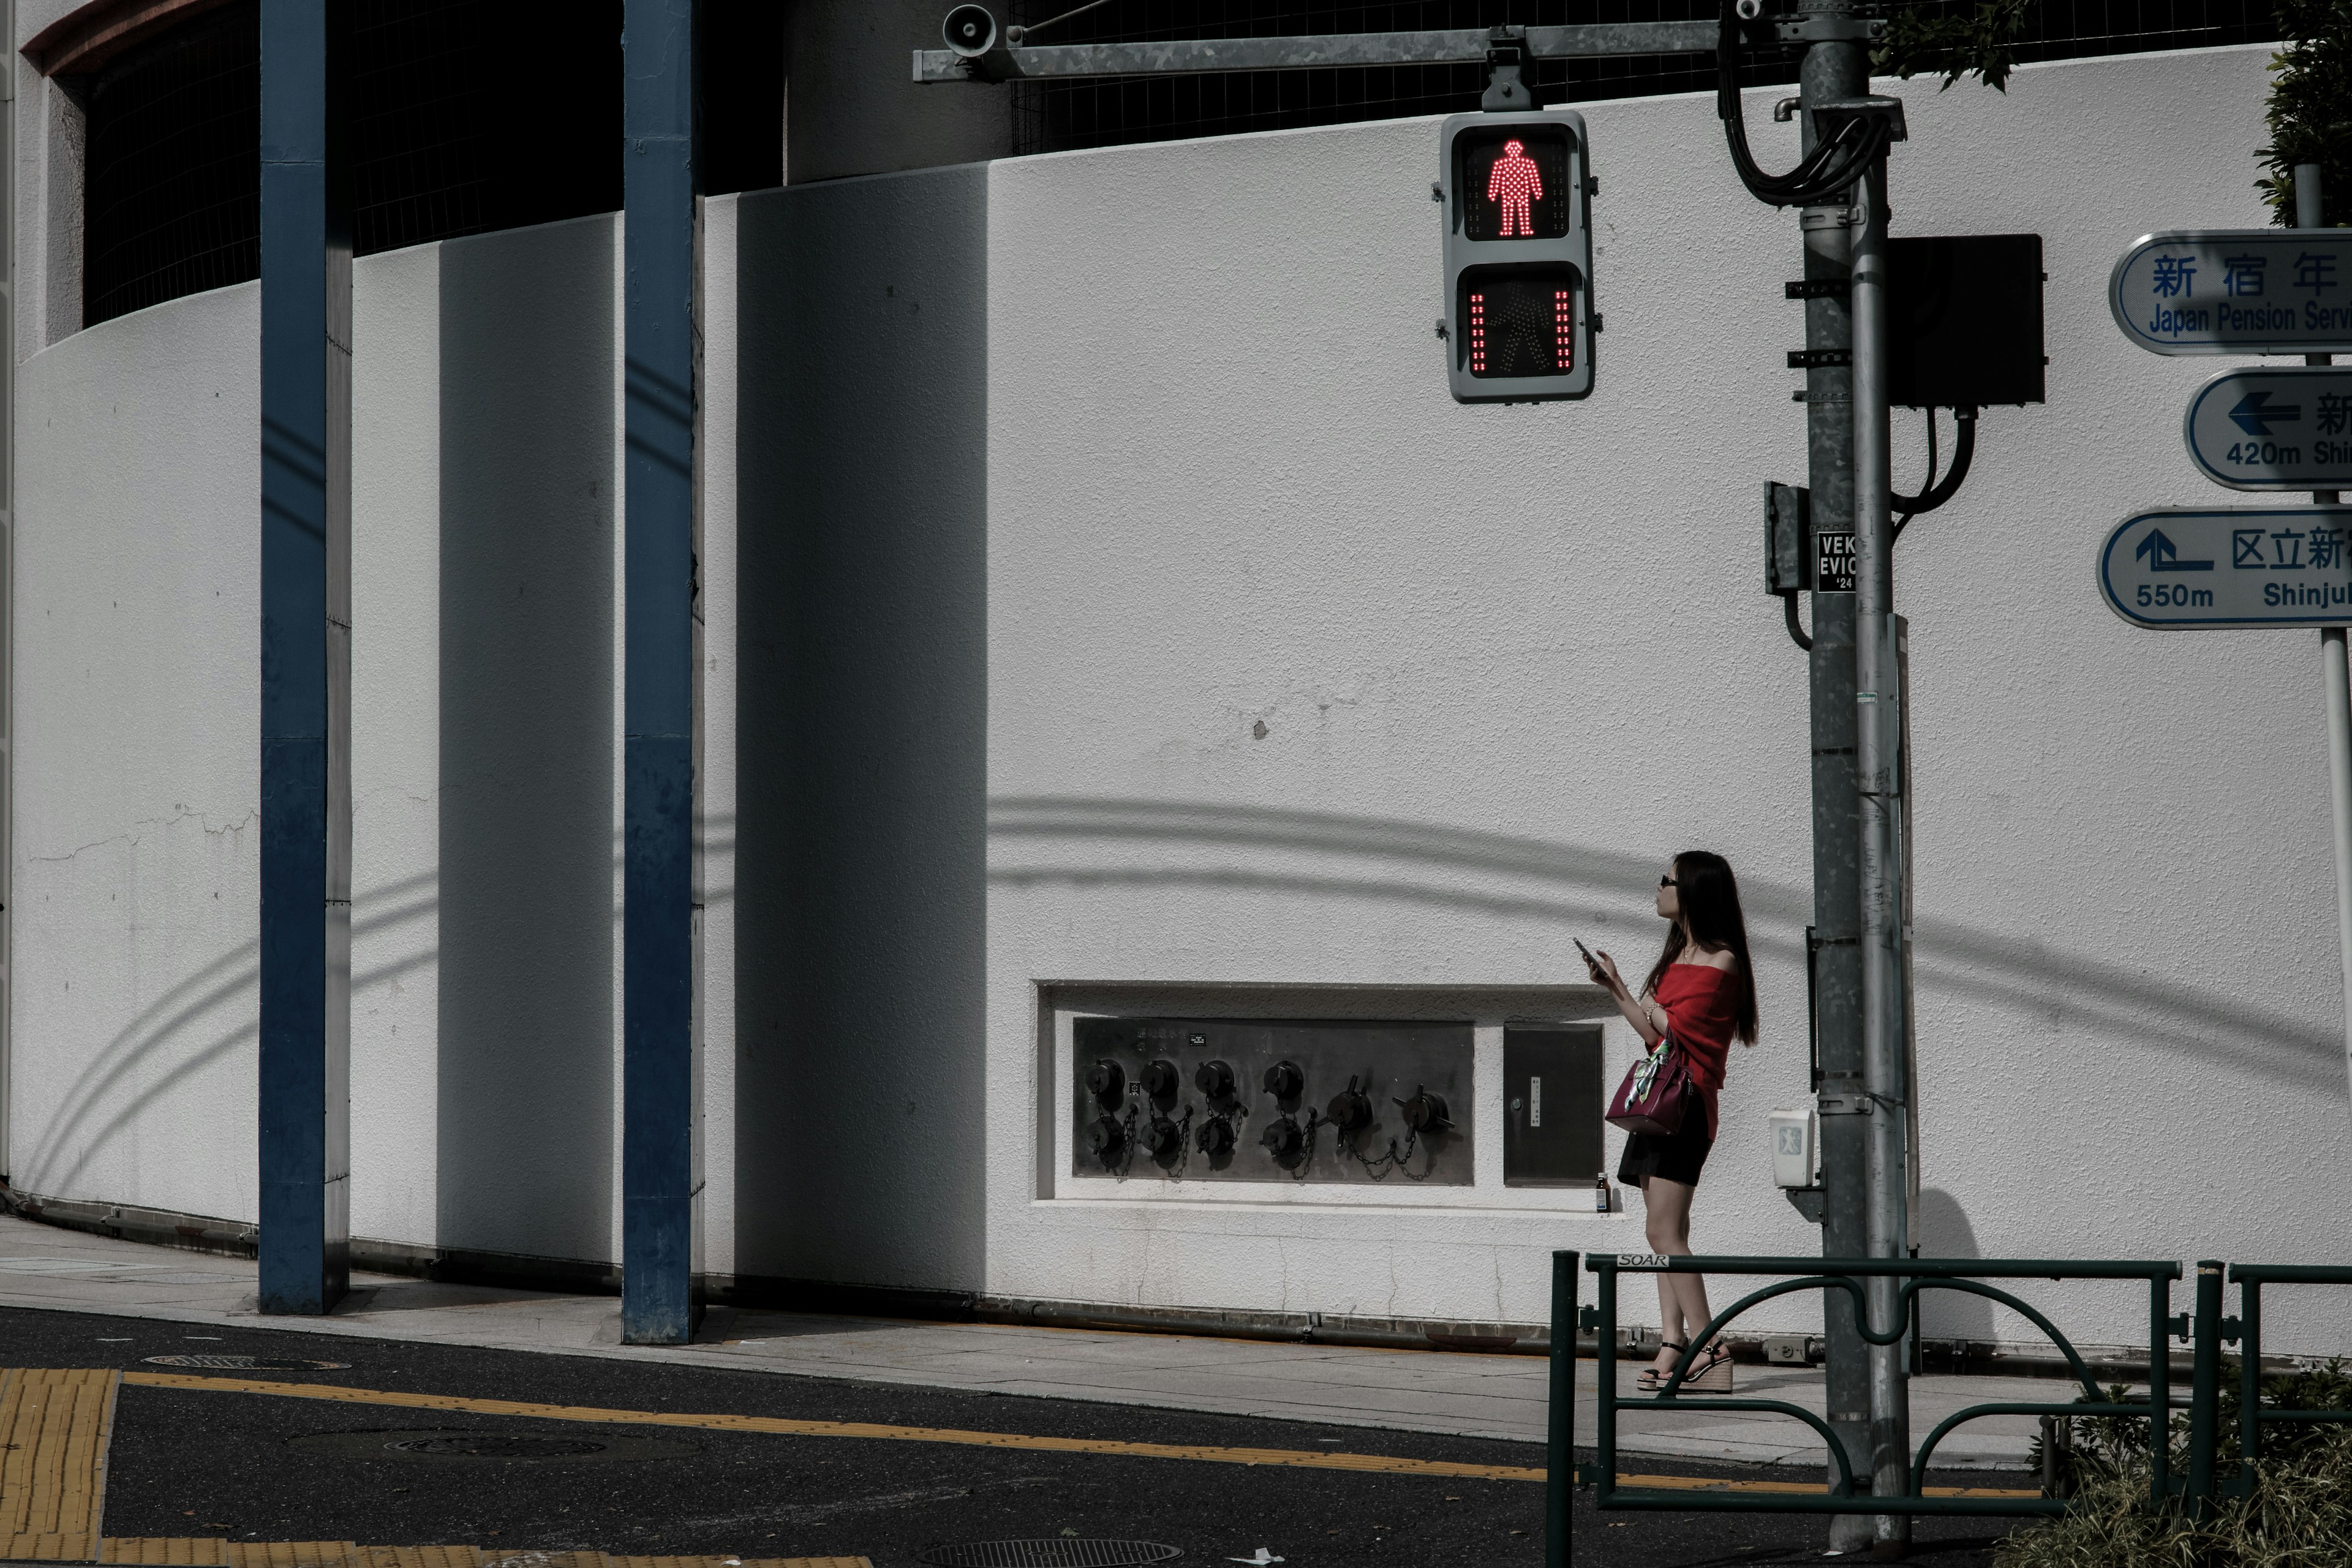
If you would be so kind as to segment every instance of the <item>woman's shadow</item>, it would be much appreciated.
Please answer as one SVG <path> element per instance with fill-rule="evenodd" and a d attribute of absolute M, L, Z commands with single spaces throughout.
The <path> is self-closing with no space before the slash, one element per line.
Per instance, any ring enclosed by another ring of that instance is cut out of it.
<path fill-rule="evenodd" d="M 1932 1289 L 1922 1291 L 1921 1336 L 1927 1340 L 1964 1341 L 1978 1346 L 1989 1345 L 1994 1338 L 1993 1303 L 1982 1297 L 1958 1290 Z M 1979 1258 L 1983 1255 L 1966 1213 L 1956 1197 L 1944 1189 L 1929 1188 L 1921 1191 L 1919 1219 L 1920 1257 L 1941 1258 Z"/>

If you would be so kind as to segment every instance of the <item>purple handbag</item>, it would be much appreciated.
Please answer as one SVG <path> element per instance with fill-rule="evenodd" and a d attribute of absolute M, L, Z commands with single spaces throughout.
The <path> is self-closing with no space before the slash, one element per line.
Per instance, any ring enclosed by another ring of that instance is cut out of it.
<path fill-rule="evenodd" d="M 1685 1053 L 1676 1048 L 1669 1032 L 1656 1049 L 1631 1066 L 1611 1103 L 1605 1120 L 1630 1132 L 1665 1137 L 1678 1131 L 1699 1095 Z"/>

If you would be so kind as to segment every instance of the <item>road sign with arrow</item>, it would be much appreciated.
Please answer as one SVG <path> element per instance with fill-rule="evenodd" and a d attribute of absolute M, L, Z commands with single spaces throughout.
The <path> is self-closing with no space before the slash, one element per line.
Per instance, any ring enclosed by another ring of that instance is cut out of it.
<path fill-rule="evenodd" d="M 2352 618 L 2352 507 L 2296 507 L 2293 508 L 2151 510 L 2126 519 L 2109 533 L 2098 555 L 2098 575 L 2103 595 L 2118 616 L 2136 626 L 2158 629 L 2340 625 Z"/>
<path fill-rule="evenodd" d="M 2352 488 L 2352 366 L 2242 370 L 2226 373 L 2209 380 L 2191 398 L 2183 422 L 2184 440 L 2190 458 L 2207 477 L 2222 485 L 2246 490 L 2327 490 Z"/>

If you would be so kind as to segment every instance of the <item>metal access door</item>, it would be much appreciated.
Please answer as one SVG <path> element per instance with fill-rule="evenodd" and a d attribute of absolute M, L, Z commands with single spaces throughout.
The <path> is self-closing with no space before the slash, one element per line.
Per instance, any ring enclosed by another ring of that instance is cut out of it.
<path fill-rule="evenodd" d="M 1505 1032 L 1505 1185 L 1525 1187 L 1591 1186 L 1603 1167 L 1602 1035 L 1599 1024 L 1507 1026 Z"/>

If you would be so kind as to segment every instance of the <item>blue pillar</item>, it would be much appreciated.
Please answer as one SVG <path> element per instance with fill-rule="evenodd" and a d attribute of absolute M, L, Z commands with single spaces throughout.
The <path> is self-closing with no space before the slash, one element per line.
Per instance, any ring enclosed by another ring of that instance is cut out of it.
<path fill-rule="evenodd" d="M 691 1338 L 699 1247 L 692 870 L 695 651 L 692 593 L 695 507 L 697 227 L 695 0 L 625 0 L 625 521 L 624 1048 L 624 1341 L 674 1345 Z"/>
<path fill-rule="evenodd" d="M 336 75 L 348 29 L 348 0 L 262 0 L 260 10 L 261 487 L 259 1051 L 259 1306 L 262 1312 L 321 1314 L 348 1288 L 348 1199 L 351 241 L 349 187 Z"/>

